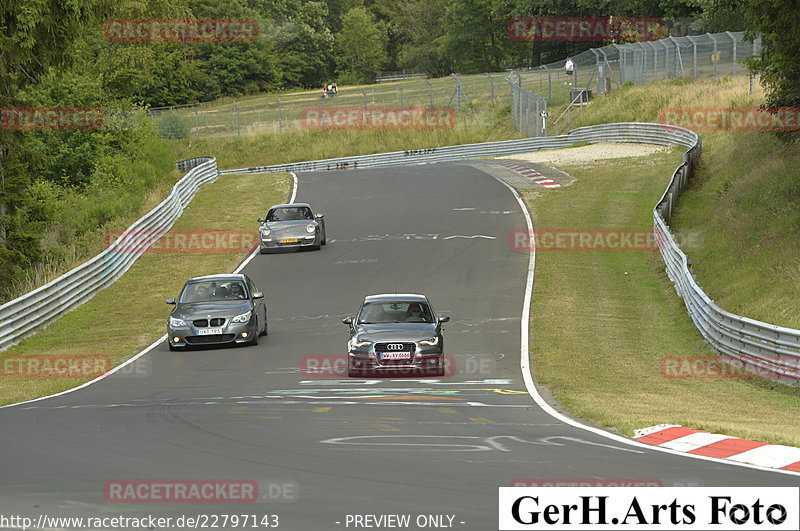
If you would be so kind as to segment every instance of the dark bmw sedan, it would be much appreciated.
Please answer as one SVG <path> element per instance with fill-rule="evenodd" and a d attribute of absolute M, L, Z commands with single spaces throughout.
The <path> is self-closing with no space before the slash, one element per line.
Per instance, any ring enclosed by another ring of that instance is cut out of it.
<path fill-rule="evenodd" d="M 449 317 L 436 315 L 425 295 L 411 294 L 384 294 L 366 297 L 355 318 L 349 316 L 342 321 L 350 327 L 350 338 L 348 342 L 348 376 L 373 375 L 383 373 L 392 373 L 443 376 L 445 371 L 443 348 L 442 323 L 449 322 Z"/>
<path fill-rule="evenodd" d="M 190 278 L 185 284 L 177 301 L 171 297 L 165 302 L 176 305 L 168 319 L 167 326 L 169 349 L 177 350 L 196 345 L 231 344 L 257 344 L 259 335 L 266 335 L 268 331 L 266 306 L 263 293 L 259 291 L 248 276 L 243 274 L 223 274 Z"/>

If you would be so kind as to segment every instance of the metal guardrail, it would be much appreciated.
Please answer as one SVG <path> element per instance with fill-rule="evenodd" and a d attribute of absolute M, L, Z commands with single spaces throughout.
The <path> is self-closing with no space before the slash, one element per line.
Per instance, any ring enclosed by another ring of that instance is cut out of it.
<path fill-rule="evenodd" d="M 338 170 L 454 161 L 474 159 L 565 147 L 581 142 L 631 142 L 686 147 L 684 161 L 674 172 L 665 193 L 654 208 L 654 231 L 667 272 L 679 296 L 683 298 L 689 314 L 704 339 L 727 362 L 741 364 L 746 370 L 792 385 L 800 385 L 800 331 L 769 324 L 733 314 L 720 308 L 702 290 L 692 275 L 686 255 L 680 250 L 667 224 L 680 193 L 684 190 L 701 155 L 702 147 L 700 137 L 693 131 L 669 125 L 640 123 L 618 123 L 583 127 L 571 131 L 565 135 L 377 154 L 310 161 L 297 163 L 228 170 L 220 172 L 225 174 Z"/>
<path fill-rule="evenodd" d="M 72 309 L 86 302 L 101 290 L 110 285 L 126 272 L 137 259 L 157 240 L 169 230 L 193 198 L 200 185 L 215 181 L 218 175 L 216 158 L 205 157 L 176 163 L 177 168 L 189 172 L 174 185 L 167 198 L 128 228 L 116 241 L 98 255 L 54 280 L 22 296 L 0 306 L 0 350 L 4 350 L 26 336 L 50 324 Z"/>
<path fill-rule="evenodd" d="M 564 135 L 357 156 L 221 171 L 226 174 L 336 170 L 468 160 L 571 146 L 576 143 L 632 142 L 685 147 L 684 161 L 674 172 L 666 190 L 654 209 L 654 231 L 667 272 L 695 325 L 709 345 L 729 363 L 739 363 L 749 371 L 792 385 L 800 385 L 800 331 L 758 321 L 730 313 L 717 306 L 702 290 L 692 275 L 686 256 L 678 246 L 667 224 L 679 195 L 686 187 L 701 154 L 702 144 L 698 134 L 682 128 L 660 124 L 632 123 L 616 123 L 578 128 Z M 185 167 L 199 164 L 174 186 L 167 199 L 134 224 L 106 251 L 48 284 L 0 307 L 0 349 L 6 348 L 22 337 L 52 322 L 119 278 L 144 251 L 170 227 L 193 197 L 199 186 L 217 179 L 216 159 L 211 158 L 185 161 Z"/>

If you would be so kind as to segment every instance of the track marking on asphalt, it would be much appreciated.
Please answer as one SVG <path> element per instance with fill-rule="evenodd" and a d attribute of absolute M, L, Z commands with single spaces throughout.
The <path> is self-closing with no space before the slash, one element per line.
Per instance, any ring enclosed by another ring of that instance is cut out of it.
<path fill-rule="evenodd" d="M 430 385 L 509 385 L 513 383 L 512 380 L 504 379 L 493 379 L 462 381 L 442 381 L 435 379 L 415 380 L 417 379 L 381 379 L 365 380 L 361 379 L 339 380 L 327 380 L 322 379 L 318 380 L 300 380 L 299 385 L 317 385 L 321 386 L 328 385 L 354 385 L 376 385 L 387 382 L 411 384 L 416 383 Z"/>
<path fill-rule="evenodd" d="M 419 451 L 424 449 L 430 451 L 442 451 L 443 447 L 451 451 L 493 451 L 512 452 L 507 443 L 499 442 L 503 440 L 523 445 L 564 447 L 571 443 L 592 446 L 596 446 L 631 453 L 644 454 L 644 451 L 612 445 L 597 443 L 579 438 L 566 436 L 555 436 L 543 437 L 532 440 L 527 440 L 515 435 L 498 435 L 489 437 L 473 436 L 433 435 L 367 435 L 333 438 L 321 440 L 322 444 L 382 447 L 391 446 L 395 452 L 398 447 L 414 447 L 406 451 Z M 471 444 L 467 444 L 460 442 L 467 439 L 477 442 Z M 457 439 L 459 443 L 440 442 Z M 404 440 L 416 442 L 399 442 Z M 389 442 L 380 442 L 384 440 Z"/>
<path fill-rule="evenodd" d="M 333 408 L 329 407 L 318 407 L 312 409 L 312 412 L 317 413 L 324 413 L 328 412 Z"/>
<path fill-rule="evenodd" d="M 389 424 L 374 423 L 370 423 L 368 426 L 373 429 L 378 431 L 385 432 L 398 432 L 402 430 L 393 426 Z"/>
<path fill-rule="evenodd" d="M 459 235 L 455 235 L 444 237 L 443 240 L 447 240 L 456 238 L 471 239 L 479 238 L 495 240 L 498 239 L 494 236 L 491 236 L 478 234 L 476 235 L 471 236 Z"/>

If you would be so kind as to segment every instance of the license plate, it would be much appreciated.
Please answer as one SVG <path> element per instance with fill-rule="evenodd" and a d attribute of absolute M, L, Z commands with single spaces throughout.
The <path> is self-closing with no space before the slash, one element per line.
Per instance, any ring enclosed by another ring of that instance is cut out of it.
<path fill-rule="evenodd" d="M 206 329 L 198 329 L 198 335 L 217 335 L 222 334 L 223 329 L 221 328 L 208 328 Z"/>
<path fill-rule="evenodd" d="M 283 239 L 282 238 L 281 243 L 296 243 L 299 241 L 298 238 L 288 238 L 287 239 Z"/>
<path fill-rule="evenodd" d="M 381 354 L 381 359 L 384 360 L 411 359 L 411 352 L 385 352 Z"/>

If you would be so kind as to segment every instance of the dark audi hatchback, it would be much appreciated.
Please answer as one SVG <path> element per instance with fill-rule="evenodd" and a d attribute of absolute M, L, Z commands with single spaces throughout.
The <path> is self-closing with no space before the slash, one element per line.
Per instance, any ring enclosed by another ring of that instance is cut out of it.
<path fill-rule="evenodd" d="M 443 376 L 445 372 L 443 345 L 442 324 L 449 321 L 449 317 L 436 315 L 426 296 L 415 294 L 383 294 L 369 296 L 365 298 L 355 318 L 349 316 L 342 321 L 350 327 L 350 337 L 348 343 L 348 376 L 356 376 L 394 373 L 420 375 Z"/>

